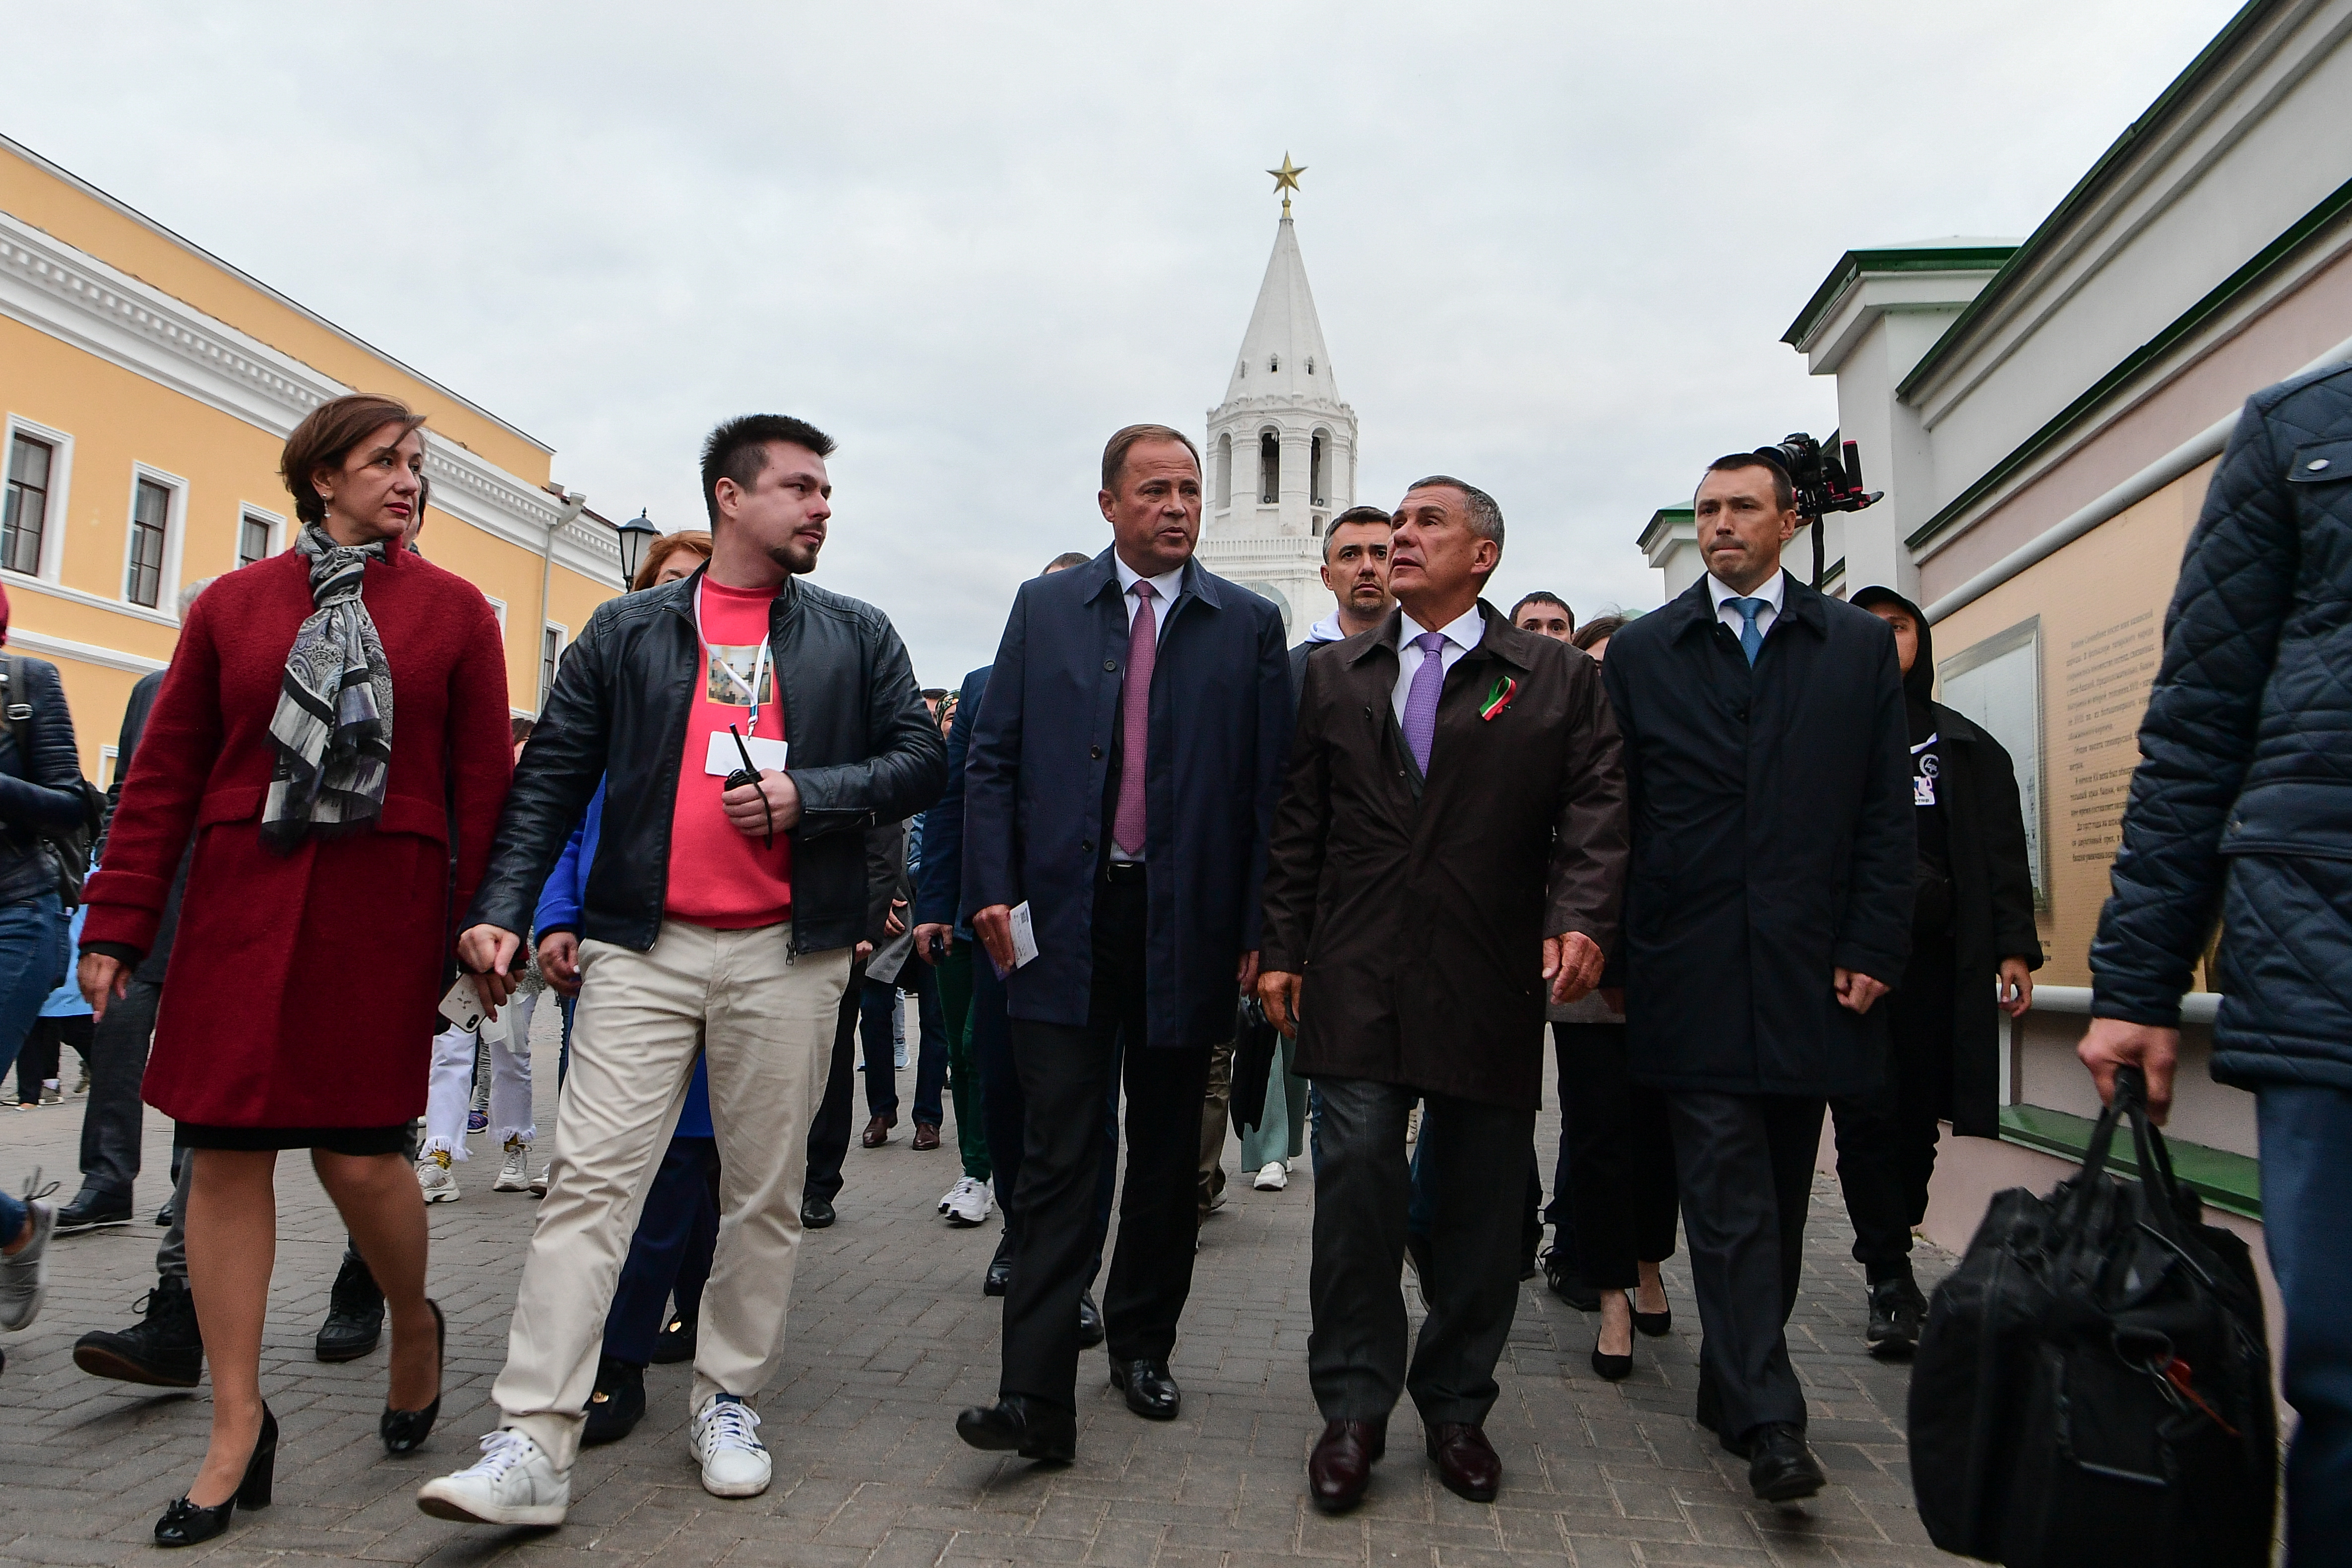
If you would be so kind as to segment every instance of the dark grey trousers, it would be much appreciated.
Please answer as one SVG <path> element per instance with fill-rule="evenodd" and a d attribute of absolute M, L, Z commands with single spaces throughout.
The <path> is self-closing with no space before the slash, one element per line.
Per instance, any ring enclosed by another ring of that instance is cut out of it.
<path fill-rule="evenodd" d="M 127 1199 L 131 1196 L 141 1164 L 143 1110 L 141 1089 L 161 992 L 161 983 L 133 978 L 125 995 L 112 1001 L 93 1031 L 89 1053 L 90 1087 L 86 1102 L 79 1160 L 84 1189 Z"/>
<path fill-rule="evenodd" d="M 1806 1426 L 1805 1398 L 1789 1357 L 1784 1329 L 1798 1296 L 1804 1226 L 1826 1101 L 1820 1099 L 1667 1091 L 1685 1239 L 1703 1331 L 1700 1404 L 1719 1409 L 1718 1434 L 1734 1441 L 1767 1421 Z"/>
<path fill-rule="evenodd" d="M 1494 1372 L 1517 1308 L 1522 1246 L 1520 1205 L 1494 1195 L 1522 1190 L 1536 1112 L 1502 1109 L 1441 1095 L 1431 1095 L 1420 1138 L 1434 1191 L 1430 1267 L 1420 1281 L 1428 1313 L 1407 1366 L 1407 1317 L 1401 1283 L 1411 1193 L 1404 1126 L 1417 1089 L 1364 1079 L 1320 1077 L 1310 1291 L 1313 1322 L 1308 1346 L 1310 1383 L 1325 1419 L 1386 1420 L 1402 1393 L 1409 1390 L 1424 1423 L 1483 1423 L 1498 1395 Z"/>

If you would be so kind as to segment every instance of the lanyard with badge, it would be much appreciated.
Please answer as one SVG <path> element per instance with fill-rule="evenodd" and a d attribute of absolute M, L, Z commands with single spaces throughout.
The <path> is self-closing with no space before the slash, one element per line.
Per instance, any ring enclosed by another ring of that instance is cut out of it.
<path fill-rule="evenodd" d="M 772 653 L 769 639 L 762 637 L 749 683 L 731 665 L 719 658 L 703 631 L 700 591 L 698 587 L 694 606 L 696 629 L 710 672 L 722 675 L 741 694 L 749 710 L 743 735 L 734 738 L 714 731 L 709 736 L 705 769 L 709 775 L 724 778 L 738 771 L 739 757 L 747 769 L 782 771 L 786 767 L 787 742 L 747 733 L 756 729 L 761 710 L 761 690 L 772 674 Z"/>

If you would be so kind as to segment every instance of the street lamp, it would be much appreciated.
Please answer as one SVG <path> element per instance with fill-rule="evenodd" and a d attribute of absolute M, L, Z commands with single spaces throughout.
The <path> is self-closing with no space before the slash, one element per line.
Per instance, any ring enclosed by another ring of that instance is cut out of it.
<path fill-rule="evenodd" d="M 622 574 L 625 589 L 634 582 L 648 545 L 659 536 L 659 530 L 650 522 L 645 509 L 641 509 L 640 517 L 614 524 L 623 571 Z"/>

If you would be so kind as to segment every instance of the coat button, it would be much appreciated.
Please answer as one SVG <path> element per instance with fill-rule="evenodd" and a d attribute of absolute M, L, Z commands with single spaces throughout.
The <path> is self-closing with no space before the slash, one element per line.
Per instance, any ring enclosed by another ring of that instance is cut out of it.
<path fill-rule="evenodd" d="M 1100 760 L 1104 754 L 1102 748 L 1098 745 L 1090 747 L 1090 759 Z"/>
<path fill-rule="evenodd" d="M 1748 720 L 1748 711 L 1745 709 L 1738 710 L 1735 716 L 1738 721 L 1745 724 Z"/>
<path fill-rule="evenodd" d="M 1116 659 L 1106 659 L 1104 663 L 1104 669 L 1108 672 L 1116 672 L 1118 668 Z"/>
<path fill-rule="evenodd" d="M 1090 841 L 1081 841 L 1081 853 L 1090 855 L 1093 851 L 1093 847 Z"/>

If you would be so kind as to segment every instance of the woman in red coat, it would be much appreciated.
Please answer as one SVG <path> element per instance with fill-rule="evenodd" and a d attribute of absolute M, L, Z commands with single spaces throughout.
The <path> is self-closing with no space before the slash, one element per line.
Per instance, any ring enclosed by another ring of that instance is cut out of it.
<path fill-rule="evenodd" d="M 450 971 L 453 913 L 469 904 L 511 770 L 501 634 L 480 591 L 400 547 L 421 498 L 423 420 L 394 399 L 359 394 L 322 405 L 291 434 L 281 466 L 303 527 L 294 550 L 219 578 L 194 605 L 126 784 L 101 868 L 89 887 L 79 983 L 101 1013 L 151 943 L 185 847 L 195 847 L 142 1090 L 145 1100 L 172 1117 L 194 1168 L 185 1218 L 190 1283 L 215 1389 L 210 1448 L 196 1480 L 156 1524 L 160 1544 L 189 1545 L 224 1531 L 236 1504 L 266 1505 L 277 1429 L 258 1389 L 258 1355 L 275 1245 L 274 1170 L 278 1150 L 305 1149 L 385 1296 L 392 1327 L 391 1390 L 379 1431 L 392 1452 L 415 1447 L 437 1414 L 441 1322 L 424 1292 L 427 1234 L 421 1195 L 404 1157 L 404 1125 L 424 1110 L 437 999 Z"/>

